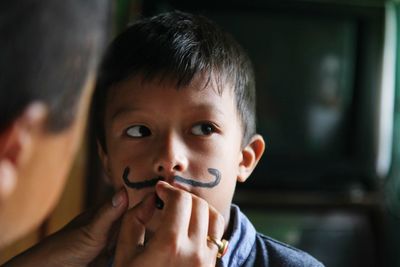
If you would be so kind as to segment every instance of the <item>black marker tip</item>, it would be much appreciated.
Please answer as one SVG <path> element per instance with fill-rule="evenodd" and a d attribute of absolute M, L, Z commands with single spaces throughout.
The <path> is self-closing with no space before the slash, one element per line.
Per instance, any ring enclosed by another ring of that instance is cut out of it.
<path fill-rule="evenodd" d="M 162 210 L 164 206 L 164 202 L 160 199 L 158 195 L 156 195 L 156 200 L 155 205 L 156 203 L 156 208 Z"/>

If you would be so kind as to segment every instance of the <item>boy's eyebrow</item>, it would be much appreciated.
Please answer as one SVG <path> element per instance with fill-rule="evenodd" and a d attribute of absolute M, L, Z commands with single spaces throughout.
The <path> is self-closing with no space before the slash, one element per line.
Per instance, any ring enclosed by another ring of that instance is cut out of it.
<path fill-rule="evenodd" d="M 191 110 L 205 110 L 215 112 L 221 115 L 225 115 L 225 113 L 220 109 L 214 105 L 205 103 L 207 104 L 202 103 L 202 104 L 197 105 L 189 107 L 188 109 Z M 131 107 L 127 108 L 128 107 L 120 107 L 112 114 L 111 119 L 114 120 L 114 119 L 122 114 L 137 111 L 141 109 Z"/>
<path fill-rule="evenodd" d="M 131 108 L 121 107 L 122 108 L 118 108 L 113 114 L 112 113 L 111 120 L 115 120 L 114 119 L 122 114 L 130 112 L 133 112 L 139 109 L 134 108 Z"/>
<path fill-rule="evenodd" d="M 204 110 L 218 113 L 218 114 L 222 115 L 226 114 L 222 110 L 214 105 L 205 103 L 201 103 L 203 104 L 196 105 L 189 108 L 187 109 L 192 110 Z"/>

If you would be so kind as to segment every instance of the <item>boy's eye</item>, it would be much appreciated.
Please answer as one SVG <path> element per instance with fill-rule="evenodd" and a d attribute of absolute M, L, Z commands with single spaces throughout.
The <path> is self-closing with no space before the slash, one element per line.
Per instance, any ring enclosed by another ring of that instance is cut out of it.
<path fill-rule="evenodd" d="M 136 138 L 150 136 L 151 134 L 151 132 L 149 128 L 145 126 L 141 125 L 130 126 L 126 131 L 126 134 L 130 137 L 134 137 Z"/>
<path fill-rule="evenodd" d="M 200 123 L 202 124 L 198 124 L 192 127 L 191 132 L 193 134 L 199 136 L 210 135 L 216 131 L 215 126 L 209 123 Z"/>

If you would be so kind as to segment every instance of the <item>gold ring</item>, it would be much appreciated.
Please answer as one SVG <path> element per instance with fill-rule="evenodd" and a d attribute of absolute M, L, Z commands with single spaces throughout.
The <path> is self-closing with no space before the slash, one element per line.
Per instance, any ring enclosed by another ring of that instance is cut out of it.
<path fill-rule="evenodd" d="M 224 239 L 220 240 L 214 237 L 208 236 L 207 237 L 207 241 L 209 241 L 216 245 L 218 247 L 218 251 L 217 258 L 222 258 L 220 257 L 224 256 L 227 251 L 229 243 L 230 242 Z"/>

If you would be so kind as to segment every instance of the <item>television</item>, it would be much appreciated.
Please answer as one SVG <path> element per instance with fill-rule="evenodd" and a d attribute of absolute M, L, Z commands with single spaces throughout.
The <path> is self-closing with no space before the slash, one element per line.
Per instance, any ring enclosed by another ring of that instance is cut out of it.
<path fill-rule="evenodd" d="M 384 33 L 388 26 L 388 13 L 383 1 L 276 1 L 256 0 L 238 1 L 182 0 L 156 1 L 142 2 L 143 14 L 147 16 L 164 11 L 177 9 L 207 16 L 233 35 L 249 54 L 255 69 L 257 93 L 257 118 L 258 132 L 264 136 L 266 143 L 266 151 L 250 179 L 238 188 L 267 191 L 329 191 L 333 192 L 352 190 L 373 191 L 378 187 L 390 167 L 391 143 L 391 120 L 394 97 L 393 75 L 388 75 L 392 70 L 384 52 L 391 48 Z"/>

